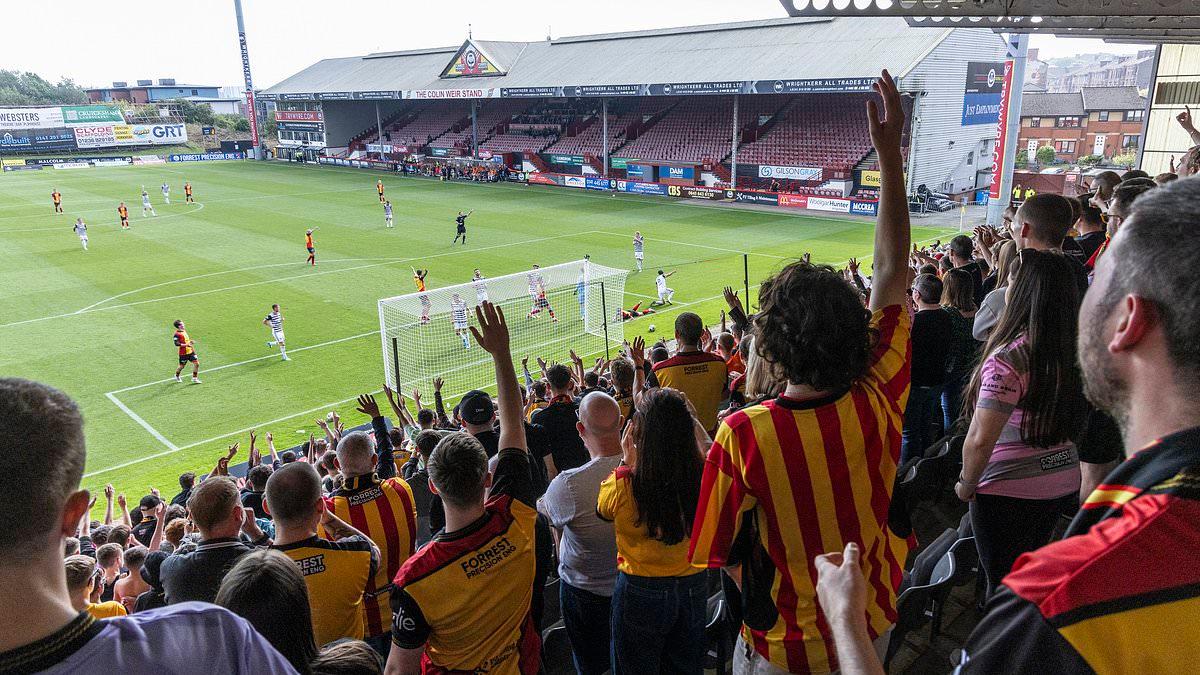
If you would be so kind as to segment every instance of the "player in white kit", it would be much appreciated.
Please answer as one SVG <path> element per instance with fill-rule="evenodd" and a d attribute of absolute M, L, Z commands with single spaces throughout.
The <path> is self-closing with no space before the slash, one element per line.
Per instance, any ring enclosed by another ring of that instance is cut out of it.
<path fill-rule="evenodd" d="M 633 239 L 633 248 L 637 271 L 641 272 L 643 268 L 644 252 L 644 239 L 640 231 L 635 231 Z"/>
<path fill-rule="evenodd" d="M 168 183 L 164 182 L 161 186 L 161 192 L 164 199 L 164 203 L 170 205 L 169 197 L 170 187 Z"/>
<path fill-rule="evenodd" d="M 479 304 L 488 301 L 488 294 L 486 281 L 481 273 L 480 269 L 476 268 L 472 278 L 472 286 L 474 287 L 477 297 L 477 303 Z"/>
<path fill-rule="evenodd" d="M 284 319 L 282 315 L 278 304 L 271 305 L 271 311 L 264 319 L 262 323 L 271 329 L 273 340 L 266 342 L 268 347 L 278 346 L 283 360 L 290 361 L 285 348 L 285 337 L 282 325 Z"/>
<path fill-rule="evenodd" d="M 143 217 L 146 217 L 148 210 L 151 215 L 157 216 L 152 206 L 147 192 L 144 186 L 142 186 L 141 194 L 142 200 Z"/>
<path fill-rule="evenodd" d="M 470 349 L 468 322 L 468 311 L 466 303 L 459 294 L 455 293 L 452 297 L 451 308 L 451 314 L 455 335 L 459 337 L 462 341 L 464 349 Z"/>
<path fill-rule="evenodd" d="M 676 270 L 666 274 L 660 269 L 656 278 L 656 287 L 658 295 L 658 300 L 651 304 L 664 305 L 668 305 L 672 304 L 673 295 L 675 291 L 667 286 L 667 278 L 675 274 Z"/>
<path fill-rule="evenodd" d="M 88 242 L 87 227 L 82 218 L 77 218 L 77 219 L 72 229 L 78 236 L 81 242 L 83 248 L 86 252 L 88 249 Z"/>
<path fill-rule="evenodd" d="M 387 228 L 394 228 L 393 217 L 393 208 L 391 204 L 390 200 L 384 202 L 385 223 Z"/>

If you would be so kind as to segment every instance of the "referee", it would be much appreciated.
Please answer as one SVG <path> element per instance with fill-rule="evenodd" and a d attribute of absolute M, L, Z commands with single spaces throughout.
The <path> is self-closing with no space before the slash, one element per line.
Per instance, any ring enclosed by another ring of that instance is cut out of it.
<path fill-rule="evenodd" d="M 472 210 L 464 214 L 461 210 L 456 217 L 456 235 L 452 244 L 457 243 L 460 237 L 464 246 L 466 243 L 466 231 L 465 220 L 474 212 Z"/>

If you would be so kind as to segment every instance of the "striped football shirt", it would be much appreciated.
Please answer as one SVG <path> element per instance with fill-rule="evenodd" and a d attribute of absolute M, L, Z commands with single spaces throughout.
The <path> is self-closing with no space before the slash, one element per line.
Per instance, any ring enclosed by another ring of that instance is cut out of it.
<path fill-rule="evenodd" d="M 816 603 L 814 556 L 843 549 L 847 541 L 859 542 L 867 585 L 868 632 L 873 640 L 896 623 L 896 592 L 900 583 L 908 545 L 887 530 L 887 518 L 899 453 L 903 413 L 909 393 L 911 360 L 910 319 L 901 306 L 895 304 L 875 313 L 870 324 L 881 333 L 866 374 L 846 390 L 820 400 L 802 401 L 782 397 L 732 414 L 723 421 L 708 454 L 691 542 L 691 562 L 698 567 L 723 567 L 729 562 L 733 543 L 748 520 L 757 525 L 750 543 L 762 554 L 742 553 L 746 616 L 741 636 L 774 665 L 791 673 L 828 672 L 837 668 L 831 632 Z"/>
<path fill-rule="evenodd" d="M 451 308 L 452 320 L 456 325 L 460 324 L 464 325 L 468 322 L 467 315 L 467 306 L 465 302 L 461 300 L 452 302 Z"/>
<path fill-rule="evenodd" d="M 277 332 L 282 330 L 282 315 L 278 312 L 270 312 L 265 318 L 269 321 L 271 329 Z"/>
<path fill-rule="evenodd" d="M 402 478 L 377 479 L 374 475 L 349 478 L 342 487 L 332 493 L 331 500 L 334 514 L 368 536 L 380 548 L 380 560 L 373 578 L 369 580 L 363 604 L 366 638 L 388 634 L 392 618 L 390 604 L 391 581 L 404 562 L 411 556 L 415 549 L 416 516 L 414 499 L 409 485 Z"/>

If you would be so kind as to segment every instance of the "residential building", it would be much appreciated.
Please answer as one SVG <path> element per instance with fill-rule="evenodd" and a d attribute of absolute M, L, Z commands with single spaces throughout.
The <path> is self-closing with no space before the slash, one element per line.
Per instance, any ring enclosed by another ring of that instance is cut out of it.
<path fill-rule="evenodd" d="M 1072 162 L 1084 156 L 1099 155 L 1106 158 L 1137 151 L 1140 146 L 1145 122 L 1146 98 L 1133 86 L 1113 87 L 1085 87 L 1076 93 L 1026 93 L 1023 100 L 1018 152 L 1028 152 L 1032 158 L 1039 147 L 1052 146 L 1059 161 Z"/>
<path fill-rule="evenodd" d="M 1163 44 L 1161 50 L 1156 80 L 1153 87 L 1153 98 L 1147 125 L 1146 140 L 1141 167 L 1153 175 L 1170 170 L 1172 160 L 1179 161 L 1183 155 L 1193 144 L 1188 135 L 1175 120 L 1176 116 L 1190 106 L 1194 116 L 1200 117 L 1200 44 Z"/>

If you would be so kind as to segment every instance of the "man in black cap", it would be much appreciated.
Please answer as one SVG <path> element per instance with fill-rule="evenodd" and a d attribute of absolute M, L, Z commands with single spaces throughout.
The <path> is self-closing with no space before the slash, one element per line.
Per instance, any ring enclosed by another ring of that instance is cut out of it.
<path fill-rule="evenodd" d="M 495 407 L 489 394 L 479 390 L 473 390 L 466 393 L 461 400 L 458 409 L 458 415 L 465 431 L 476 438 L 482 444 L 489 459 L 495 456 L 498 452 L 499 434 L 496 428 L 496 412 Z"/>
<path fill-rule="evenodd" d="M 131 533 L 134 538 L 144 546 L 149 546 L 156 526 L 155 509 L 162 501 L 156 494 L 145 495 L 140 501 L 139 506 L 141 513 L 141 520 L 132 528 Z"/>
<path fill-rule="evenodd" d="M 464 431 L 473 436 L 482 444 L 489 458 L 489 467 L 494 469 L 494 460 L 499 450 L 499 429 L 497 423 L 497 413 L 492 399 L 488 393 L 480 390 L 472 390 L 465 394 L 457 407 L 457 413 Z M 546 441 L 546 431 L 540 424 L 531 424 L 527 422 L 524 426 L 528 445 L 533 462 L 535 485 L 539 495 L 543 493 L 549 481 L 542 460 L 550 451 Z"/>

